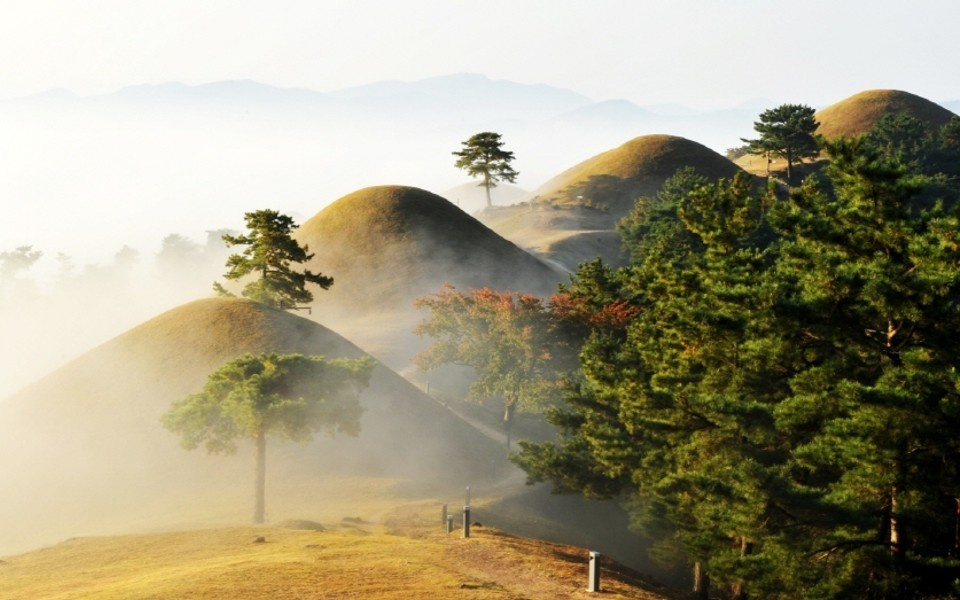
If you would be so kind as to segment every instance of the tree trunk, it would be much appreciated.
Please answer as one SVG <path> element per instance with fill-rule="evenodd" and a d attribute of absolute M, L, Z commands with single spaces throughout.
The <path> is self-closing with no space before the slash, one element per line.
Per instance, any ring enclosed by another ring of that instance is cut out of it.
<path fill-rule="evenodd" d="M 265 519 L 265 503 L 266 447 L 265 431 L 261 430 L 257 432 L 256 441 L 256 461 L 255 484 L 255 504 L 253 521 L 258 524 L 263 523 Z"/>
<path fill-rule="evenodd" d="M 891 488 L 890 497 L 890 505 L 888 521 L 889 525 L 889 536 L 890 550 L 896 559 L 902 556 L 900 540 L 902 533 L 898 519 L 898 512 L 897 489 L 895 486 Z"/>
<path fill-rule="evenodd" d="M 505 399 L 503 418 L 503 424 L 506 436 L 506 444 L 508 452 L 511 448 L 511 442 L 512 424 L 516 406 L 516 400 L 509 399 Z"/>
<path fill-rule="evenodd" d="M 709 576 L 702 561 L 696 561 L 694 564 L 694 573 L 693 590 L 695 597 L 699 600 L 709 600 Z"/>
<path fill-rule="evenodd" d="M 731 595 L 732 600 L 748 600 L 748 594 L 744 586 L 744 581 L 739 581 L 732 586 Z M 746 538 L 740 538 L 740 557 L 742 558 L 752 554 L 753 544 Z"/>
<path fill-rule="evenodd" d="M 792 163 L 793 159 L 791 150 L 788 148 L 786 153 L 787 169 L 786 175 L 787 177 L 787 182 L 788 186 L 792 186 Z"/>
<path fill-rule="evenodd" d="M 960 497 L 955 498 L 956 507 L 955 512 L 955 551 L 960 551 Z"/>
<path fill-rule="evenodd" d="M 485 174 L 483 187 L 485 187 L 487 204 L 488 208 L 492 206 L 492 201 L 490 189 L 491 189 L 491 180 L 489 174 Z"/>

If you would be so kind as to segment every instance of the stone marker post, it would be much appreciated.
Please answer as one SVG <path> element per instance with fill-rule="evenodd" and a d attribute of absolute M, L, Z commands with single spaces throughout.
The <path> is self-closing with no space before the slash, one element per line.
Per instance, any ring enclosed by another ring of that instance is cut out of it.
<path fill-rule="evenodd" d="M 588 583 L 587 592 L 600 592 L 600 558 L 601 556 L 599 552 L 591 551 L 589 553 L 589 566 Z"/>

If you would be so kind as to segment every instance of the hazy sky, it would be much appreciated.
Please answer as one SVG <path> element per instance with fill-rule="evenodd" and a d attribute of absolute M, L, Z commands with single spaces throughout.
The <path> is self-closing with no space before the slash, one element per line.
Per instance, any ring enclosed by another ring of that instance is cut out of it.
<path fill-rule="evenodd" d="M 628 99 L 640 105 L 679 103 L 696 108 L 726 107 L 763 97 L 750 108 L 784 102 L 823 106 L 872 88 L 903 89 L 938 102 L 960 99 L 959 0 L 590 0 L 0 0 L 0 100 L 63 87 L 81 95 L 107 94 L 125 86 L 176 81 L 194 85 L 237 78 L 325 92 L 388 79 L 407 81 L 467 72 L 529 84 L 542 83 L 573 90 L 596 100 Z M 334 131 L 323 120 L 309 128 L 296 114 L 283 121 L 266 112 L 260 121 L 224 109 L 223 114 L 158 116 L 157 110 L 101 112 L 38 102 L 38 112 L 18 111 L 16 102 L 0 109 L 0 252 L 28 244 L 44 253 L 30 275 L 59 276 L 64 265 L 109 264 L 122 245 L 137 249 L 142 273 L 149 273 L 163 237 L 174 232 L 203 243 L 206 231 L 242 227 L 243 212 L 271 207 L 304 221 L 341 196 L 368 185 L 409 184 L 440 193 L 468 179 L 453 167 L 450 152 L 474 130 L 386 127 L 382 123 L 346 122 Z M 0 395 L 180 300 L 142 286 L 151 303 L 120 300 L 114 291 L 92 295 L 102 306 L 81 305 L 74 294 L 63 296 L 67 309 L 20 304 L 0 317 L 0 364 L 15 365 L 0 381 Z M 691 137 L 721 151 L 751 133 L 748 121 L 741 132 L 656 130 L 628 123 L 601 132 L 497 121 L 518 158 L 519 185 L 529 190 L 583 159 L 647 133 L 670 133 Z M 194 294 L 210 293 L 205 282 Z"/>
<path fill-rule="evenodd" d="M 302 87 L 325 91 L 386 79 L 412 80 L 459 72 L 477 72 L 496 78 L 571 88 L 597 100 L 625 98 L 641 104 L 680 102 L 696 107 L 726 106 L 759 97 L 822 106 L 871 87 L 904 89 L 936 101 L 960 99 L 956 60 L 960 53 L 960 1 L 947 0 L 808 0 L 801 2 L 763 0 L 339 0 L 0 0 L 0 98 L 29 94 L 52 88 L 65 88 L 84 95 L 109 92 L 125 85 L 177 81 L 193 84 L 225 79 L 251 79 L 279 86 Z"/>

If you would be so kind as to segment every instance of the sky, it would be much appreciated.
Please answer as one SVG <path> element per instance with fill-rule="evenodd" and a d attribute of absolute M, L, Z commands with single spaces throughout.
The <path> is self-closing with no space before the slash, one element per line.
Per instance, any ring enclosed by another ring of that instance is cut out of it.
<path fill-rule="evenodd" d="M 227 80 L 252 80 L 268 85 L 328 92 L 385 80 L 413 81 L 458 73 L 570 89 L 595 101 L 623 99 L 645 106 L 675 103 L 698 109 L 769 106 L 786 102 L 822 107 L 869 88 L 902 89 L 940 103 L 960 99 L 956 62 L 960 52 L 958 0 L 660 0 L 0 0 L 0 101 L 61 88 L 82 96 L 110 94 L 126 86 L 175 82 L 196 85 Z M 143 301 L 109 301 L 120 292 L 96 289 L 91 305 L 51 287 L 48 296 L 68 305 L 17 302 L 0 310 L 0 364 L 15 365 L 0 380 L 0 396 L 75 355 L 180 302 L 210 293 L 207 280 L 179 295 L 147 286 L 163 237 L 176 233 L 202 244 L 208 231 L 243 228 L 243 212 L 272 207 L 302 222 L 339 197 L 368 185 L 409 184 L 439 193 L 468 181 L 452 164 L 450 153 L 474 131 L 438 128 L 415 139 L 407 128 L 384 132 L 378 124 L 348 122 L 334 132 L 324 123 L 305 126 L 295 114 L 285 121 L 251 119 L 229 112 L 209 118 L 177 114 L 156 120 L 153 112 L 130 114 L 53 108 L 24 113 L 17 102 L 0 104 L 0 253 L 27 244 L 44 253 L 29 275 L 60 282 L 92 265 L 110 265 L 123 246 L 138 251 Z M 518 184 L 529 191 L 580 161 L 645 133 L 682 134 L 722 152 L 751 131 L 749 119 L 744 129 L 709 145 L 706 131 L 646 131 L 615 123 L 610 137 L 587 139 L 596 131 L 550 132 L 551 127 L 503 130 L 511 150 L 517 150 Z"/>
<path fill-rule="evenodd" d="M 573 89 L 595 100 L 624 98 L 640 104 L 680 103 L 697 108 L 725 107 L 758 98 L 822 106 L 869 88 L 904 89 L 938 102 L 960 99 L 955 62 L 960 53 L 960 37 L 954 34 L 960 19 L 960 4 L 954 0 L 812 0 L 797 2 L 774 0 L 483 0 L 163 0 L 0 0 L 0 98 L 15 97 L 61 87 L 82 95 L 108 93 L 127 85 L 173 81 L 195 84 L 227 79 L 251 79 L 272 85 L 330 91 L 381 80 L 413 80 L 460 72 L 473 72 L 526 83 L 542 83 Z"/>

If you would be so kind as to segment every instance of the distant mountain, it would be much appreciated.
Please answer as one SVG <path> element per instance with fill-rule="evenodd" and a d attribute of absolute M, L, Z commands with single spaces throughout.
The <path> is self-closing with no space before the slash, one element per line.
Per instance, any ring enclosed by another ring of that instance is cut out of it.
<path fill-rule="evenodd" d="M 532 85 L 503 80 L 493 80 L 480 74 L 455 74 L 410 82 L 386 81 L 330 92 L 329 96 L 338 100 L 348 102 L 357 107 L 393 111 L 422 111 L 426 109 L 445 109 L 485 116 L 494 116 L 500 119 L 527 118 L 533 115 L 549 115 L 560 114 L 591 103 L 590 99 L 573 91 L 541 84 Z"/>
<path fill-rule="evenodd" d="M 280 88 L 249 80 L 229 80 L 196 85 L 189 85 L 178 82 L 171 82 L 154 85 L 138 85 L 125 87 L 115 92 L 84 99 L 86 103 L 96 106 L 122 106 L 130 108 L 141 107 L 173 109 L 185 109 L 196 108 L 209 110 L 220 108 L 258 110 L 323 110 L 335 105 L 327 96 L 319 92 L 302 88 Z"/>
<path fill-rule="evenodd" d="M 828 138 L 836 137 L 841 135 L 850 136 L 866 133 L 885 115 L 901 113 L 908 114 L 935 127 L 939 127 L 946 123 L 955 114 L 945 108 L 929 100 L 905 91 L 880 89 L 861 92 L 818 111 L 815 116 L 819 124 L 818 133 Z"/>
<path fill-rule="evenodd" d="M 620 99 L 599 102 L 576 108 L 559 116 L 556 120 L 561 123 L 582 126 L 592 126 L 607 127 L 615 125 L 622 127 L 634 127 L 643 122 L 652 120 L 653 113 L 629 101 Z"/>
<path fill-rule="evenodd" d="M 705 112 L 675 103 L 667 103 L 663 104 L 642 105 L 642 108 L 647 111 L 662 116 L 668 116 L 687 117 L 696 115 Z"/>

